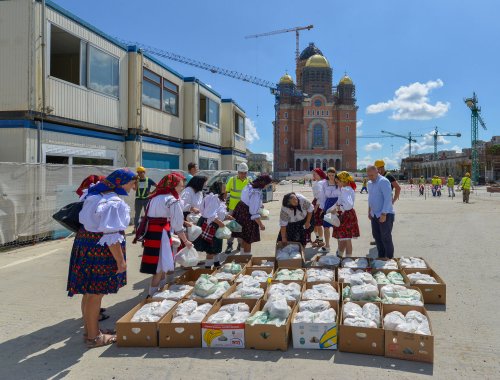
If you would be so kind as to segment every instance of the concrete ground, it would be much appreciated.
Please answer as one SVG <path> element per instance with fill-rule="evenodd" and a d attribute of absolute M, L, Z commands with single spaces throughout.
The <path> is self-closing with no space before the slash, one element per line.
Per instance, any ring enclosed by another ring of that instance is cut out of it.
<path fill-rule="evenodd" d="M 498 287 L 500 282 L 499 267 L 500 231 L 500 194 L 490 195 L 481 190 L 471 195 L 471 204 L 463 204 L 460 198 L 431 198 L 418 197 L 413 190 L 406 190 L 397 204 L 394 234 L 396 256 L 411 255 L 424 257 L 447 284 L 447 306 L 428 306 L 435 337 L 435 362 L 429 364 L 331 351 L 296 350 L 291 348 L 286 352 L 273 352 L 249 350 L 128 348 L 110 346 L 87 351 L 82 341 L 79 297 L 68 298 L 65 291 L 68 261 L 72 240 L 55 241 L 0 253 L 0 295 L 2 302 L 0 317 L 0 371 L 2 379 L 27 379 L 70 378 L 74 379 L 205 378 L 251 379 L 255 378 L 316 379 L 392 378 L 396 376 L 401 379 L 434 376 L 440 379 L 463 378 L 500 378 L 500 340 Z M 128 248 L 128 285 L 116 295 L 104 297 L 104 305 L 111 316 L 102 326 L 109 327 L 144 297 L 148 277 L 139 273 L 140 248 L 130 244 Z M 277 218 L 283 194 L 292 190 L 292 185 L 278 186 L 274 202 L 265 205 L 272 212 L 261 242 L 254 247 L 254 256 L 272 254 L 278 229 Z M 353 243 L 355 256 L 376 255 L 376 250 L 368 244 L 371 239 L 367 212 L 367 195 L 358 195 L 356 207 L 362 236 Z M 293 189 L 311 197 L 310 187 L 294 185 Z"/>

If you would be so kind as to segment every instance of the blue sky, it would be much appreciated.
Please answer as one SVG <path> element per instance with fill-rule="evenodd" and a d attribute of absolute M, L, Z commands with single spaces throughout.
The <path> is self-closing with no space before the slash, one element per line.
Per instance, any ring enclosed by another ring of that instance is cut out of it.
<path fill-rule="evenodd" d="M 301 32 L 301 50 L 314 41 L 328 59 L 333 68 L 334 82 L 338 82 L 345 70 L 355 82 L 358 102 L 359 135 L 366 136 L 380 135 L 381 129 L 400 134 L 427 134 L 437 126 L 441 132 L 461 132 L 462 138 L 448 137 L 440 140 L 440 149 L 459 149 L 470 146 L 470 113 L 462 100 L 476 90 L 488 130 L 480 132 L 480 139 L 488 140 L 494 135 L 500 135 L 500 10 L 500 2 L 496 0 L 427 0 L 413 1 L 389 0 L 313 1 L 218 1 L 137 1 L 55 0 L 58 4 L 109 34 L 127 40 L 140 42 L 189 57 L 277 82 L 286 70 L 294 76 L 295 37 L 292 32 L 258 39 L 244 39 L 245 35 L 313 24 L 314 30 Z M 174 62 L 165 62 L 185 76 L 196 76 L 224 96 L 234 98 L 245 110 L 250 121 L 251 150 L 258 152 L 272 152 L 272 121 L 274 117 L 273 98 L 267 89 Z M 358 167 L 383 156 L 392 168 L 407 153 L 405 140 L 398 138 L 358 138 Z M 432 152 L 432 139 L 418 137 L 417 152 Z"/>

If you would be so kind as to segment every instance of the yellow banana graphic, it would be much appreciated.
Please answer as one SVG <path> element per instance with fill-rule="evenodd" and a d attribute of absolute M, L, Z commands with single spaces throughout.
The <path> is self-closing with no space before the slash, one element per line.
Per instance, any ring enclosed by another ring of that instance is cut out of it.
<path fill-rule="evenodd" d="M 211 346 L 212 341 L 216 338 L 222 335 L 224 335 L 223 334 L 222 330 L 218 329 L 219 330 L 207 329 L 204 334 L 204 339 L 208 346 Z"/>

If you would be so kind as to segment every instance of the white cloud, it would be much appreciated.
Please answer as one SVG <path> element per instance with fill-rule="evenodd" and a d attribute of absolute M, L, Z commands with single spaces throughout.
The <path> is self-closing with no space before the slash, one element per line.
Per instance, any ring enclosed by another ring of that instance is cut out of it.
<path fill-rule="evenodd" d="M 440 78 L 435 81 L 429 81 L 425 83 L 416 82 L 406 86 L 402 86 L 395 91 L 395 95 L 393 99 L 368 106 L 365 112 L 372 114 L 384 112 L 390 110 L 394 111 L 390 118 L 396 120 L 427 120 L 442 117 L 448 112 L 450 106 L 449 102 L 444 103 L 440 101 L 436 102 L 434 105 L 429 103 L 428 94 L 434 89 L 441 88 L 444 84 Z"/>
<path fill-rule="evenodd" d="M 254 142 L 261 139 L 257 131 L 254 121 L 249 118 L 246 118 L 245 125 L 245 137 L 248 144 L 252 144 Z"/>
<path fill-rule="evenodd" d="M 361 128 L 363 124 L 363 120 L 358 120 L 356 123 L 356 128 L 359 129 Z"/>
<path fill-rule="evenodd" d="M 260 154 L 265 154 L 267 158 L 267 160 L 272 162 L 274 158 L 274 154 L 269 152 L 263 152 Z"/>
<path fill-rule="evenodd" d="M 371 156 L 368 155 L 361 159 L 358 158 L 357 164 L 359 169 L 365 168 L 368 165 L 373 164 L 374 161 Z"/>
<path fill-rule="evenodd" d="M 372 142 L 374 143 L 369 143 L 365 145 L 364 149 L 368 152 L 376 150 L 378 150 L 382 149 L 382 144 L 381 144 L 377 142 Z"/>
<path fill-rule="evenodd" d="M 453 146 L 450 150 L 453 150 L 457 153 L 462 153 L 462 148 L 457 145 Z"/>
<path fill-rule="evenodd" d="M 412 155 L 423 153 L 432 152 L 434 148 L 434 140 L 433 136 L 435 131 L 433 130 L 423 135 L 422 139 L 416 143 L 412 143 Z M 400 149 L 396 155 L 396 157 L 400 159 L 403 158 L 408 157 L 409 149 L 409 143 L 405 143 Z M 446 145 L 451 143 L 451 141 L 447 140 L 442 136 L 438 136 L 437 141 L 438 146 Z M 454 147 L 452 150 L 456 148 Z"/>

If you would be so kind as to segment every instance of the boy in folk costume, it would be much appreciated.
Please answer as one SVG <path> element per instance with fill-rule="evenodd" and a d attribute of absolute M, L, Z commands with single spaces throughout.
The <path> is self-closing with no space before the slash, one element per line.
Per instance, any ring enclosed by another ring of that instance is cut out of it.
<path fill-rule="evenodd" d="M 316 241 L 312 242 L 312 246 L 320 248 L 325 245 L 323 238 L 324 233 L 323 226 L 323 210 L 320 206 L 319 201 L 321 189 L 322 186 L 327 177 L 325 172 L 321 168 L 317 168 L 312 171 L 314 182 L 312 188 L 314 198 L 312 204 L 314 207 L 313 218 L 314 226 L 314 230 L 316 237 Z"/>

